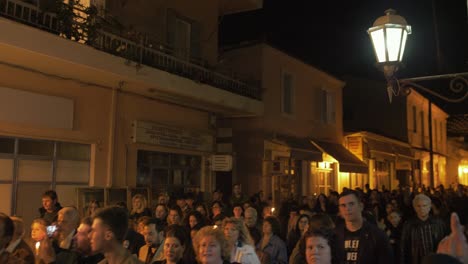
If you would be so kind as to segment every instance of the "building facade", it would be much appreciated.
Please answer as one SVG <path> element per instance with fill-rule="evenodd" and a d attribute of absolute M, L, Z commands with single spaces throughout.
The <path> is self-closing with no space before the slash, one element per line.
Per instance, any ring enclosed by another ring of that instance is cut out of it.
<path fill-rule="evenodd" d="M 140 2 L 128 1 L 102 1 L 97 3 L 106 10 L 98 28 L 81 35 L 58 26 L 59 16 L 50 9 L 24 1 L 9 0 L 2 1 L 0 23 L 4 33 L 0 38 L 0 96 L 2 104 L 0 140 L 2 173 L 0 187 L 6 198 L 0 203 L 0 211 L 22 216 L 27 224 L 37 215 L 37 208 L 41 206 L 41 193 L 48 189 L 56 190 L 62 205 L 74 205 L 82 208 L 93 198 L 106 205 L 121 201 L 130 203 L 132 194 L 141 192 L 154 201 L 162 191 L 170 193 L 189 191 L 204 193 L 211 192 L 215 183 L 209 160 L 215 152 L 216 132 L 216 121 L 219 117 L 263 114 L 263 106 L 258 87 L 214 70 L 217 60 L 217 19 L 222 9 L 220 2 L 211 0 L 188 3 L 184 1 L 172 1 L 156 5 L 151 1 Z M 247 8 L 257 7 L 258 1 L 244 1 Z M 79 18 L 73 17 L 73 23 L 78 23 Z M 80 24 L 79 29 L 89 29 Z"/>
<path fill-rule="evenodd" d="M 232 180 L 243 184 L 246 193 L 253 193 L 262 190 L 266 196 L 270 196 L 275 204 L 290 198 L 297 198 L 303 195 L 316 195 L 350 186 L 350 178 L 363 172 L 367 174 L 367 166 L 343 147 L 342 116 L 342 90 L 344 83 L 336 78 L 272 46 L 265 43 L 253 43 L 243 47 L 238 47 L 224 51 L 223 56 L 227 68 L 233 70 L 252 74 L 252 78 L 258 79 L 263 89 L 262 97 L 265 109 L 263 115 L 246 117 L 242 116 L 224 119 L 220 126 L 226 131 L 230 131 L 226 143 L 218 145 L 218 152 L 233 153 L 235 160 L 235 167 L 232 174 Z"/>
<path fill-rule="evenodd" d="M 416 185 L 432 186 L 445 185 L 450 184 L 450 180 L 446 176 L 447 131 L 446 122 L 448 116 L 445 112 L 419 93 L 414 90 L 407 96 L 407 111 L 408 142 L 412 147 L 415 154 L 415 161 L 413 175 L 413 180 Z"/>

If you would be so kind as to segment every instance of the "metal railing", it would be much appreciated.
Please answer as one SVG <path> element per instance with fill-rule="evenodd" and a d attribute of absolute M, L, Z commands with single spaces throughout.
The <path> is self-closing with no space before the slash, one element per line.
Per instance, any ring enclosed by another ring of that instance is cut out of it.
<path fill-rule="evenodd" d="M 126 59 L 127 63 L 135 62 L 137 69 L 144 65 L 152 67 L 190 79 L 196 82 L 203 83 L 237 94 L 258 100 L 261 100 L 261 91 L 258 84 L 248 84 L 233 77 L 231 77 L 195 63 L 200 61 L 193 58 L 187 59 L 183 59 L 176 56 L 177 52 L 161 44 L 151 45 L 143 41 L 137 42 L 115 34 L 102 30 L 97 30 L 95 39 L 92 42 L 86 40 L 87 44 L 97 49 Z M 30 25 L 55 34 L 62 35 L 60 31 L 59 21 L 56 14 L 49 12 L 42 12 L 38 6 L 19 0 L 0 0 L 0 15 L 16 21 Z M 83 43 L 83 40 L 76 40 Z"/>

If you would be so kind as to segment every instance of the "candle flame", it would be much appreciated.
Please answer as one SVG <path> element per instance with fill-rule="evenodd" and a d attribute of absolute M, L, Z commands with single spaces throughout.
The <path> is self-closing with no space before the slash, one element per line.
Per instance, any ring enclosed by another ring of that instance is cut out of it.
<path fill-rule="evenodd" d="M 40 244 L 39 240 L 37 243 L 36 241 L 35 248 L 38 249 L 39 249 L 40 245 Z"/>

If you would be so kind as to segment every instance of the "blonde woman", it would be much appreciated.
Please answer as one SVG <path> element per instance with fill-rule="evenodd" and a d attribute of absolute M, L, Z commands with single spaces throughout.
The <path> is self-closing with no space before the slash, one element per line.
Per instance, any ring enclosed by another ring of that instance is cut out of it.
<path fill-rule="evenodd" d="M 231 252 L 230 263 L 239 263 L 260 264 L 260 261 L 255 251 L 253 241 L 242 219 L 231 217 L 224 219 L 223 224 L 223 231 L 226 238 L 231 248 Z"/>
<path fill-rule="evenodd" d="M 152 217 L 152 213 L 150 209 L 147 206 L 147 201 L 145 197 L 141 194 L 136 194 L 132 199 L 132 209 L 130 213 L 130 217 L 129 218 L 135 222 L 137 222 L 139 218 L 143 216 L 147 216 Z"/>
<path fill-rule="evenodd" d="M 229 256 L 230 249 L 228 241 L 225 238 L 221 229 L 221 228 L 214 226 L 206 226 L 199 230 L 195 236 L 193 242 L 193 246 L 196 256 L 197 262 L 201 264 L 229 264 L 230 254 Z"/>

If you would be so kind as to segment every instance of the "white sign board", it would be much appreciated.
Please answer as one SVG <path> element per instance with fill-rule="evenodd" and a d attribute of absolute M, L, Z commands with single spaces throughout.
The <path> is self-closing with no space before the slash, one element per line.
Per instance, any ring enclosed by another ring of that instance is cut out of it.
<path fill-rule="evenodd" d="M 232 169 L 232 156 L 230 155 L 212 155 L 211 158 L 211 167 L 212 171 L 231 171 Z"/>
<path fill-rule="evenodd" d="M 138 121 L 134 121 L 134 130 L 133 141 L 136 143 L 142 143 L 174 148 L 196 151 L 209 152 L 213 152 L 213 145 L 214 137 L 207 133 L 202 133 L 185 129 L 174 127 L 152 122 Z"/>

